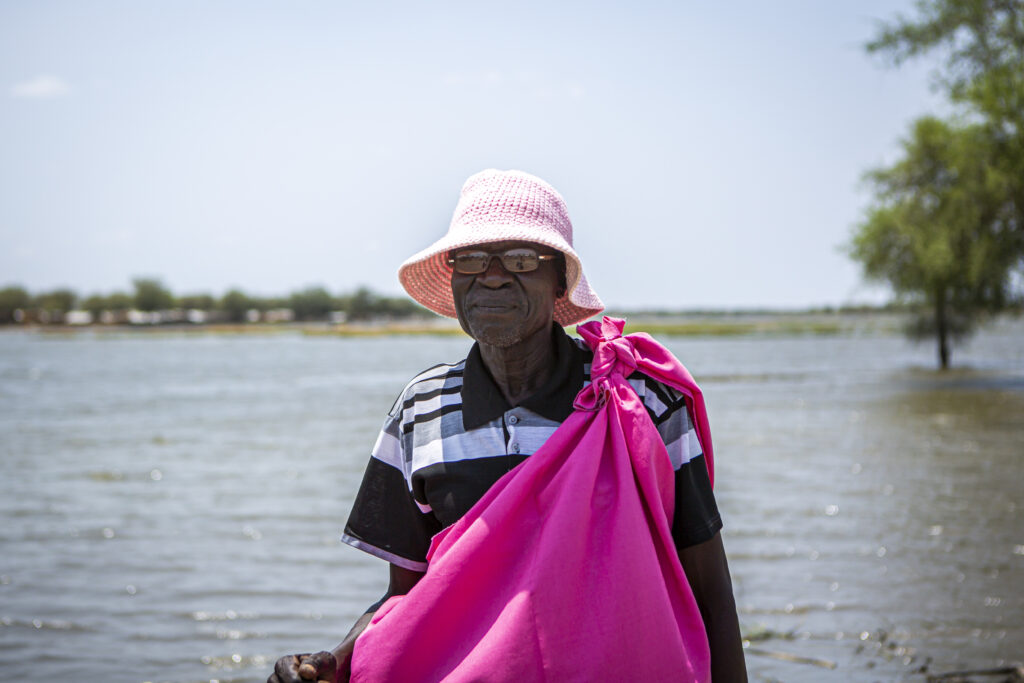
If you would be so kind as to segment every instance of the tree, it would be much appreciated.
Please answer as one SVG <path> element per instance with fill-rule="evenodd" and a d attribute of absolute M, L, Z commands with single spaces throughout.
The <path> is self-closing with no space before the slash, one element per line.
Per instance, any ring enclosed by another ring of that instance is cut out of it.
<path fill-rule="evenodd" d="M 984 128 L 993 143 L 989 163 L 1005 176 L 1008 185 L 1005 199 L 1013 216 L 1016 248 L 1024 249 L 1024 95 L 1024 3 L 1020 0 L 918 0 L 919 19 L 915 20 L 900 17 L 894 22 L 883 24 L 877 37 L 867 45 L 868 52 L 886 54 L 895 65 L 935 50 L 945 51 L 945 69 L 936 74 L 937 84 L 945 88 L 953 102 L 963 105 Z"/>
<path fill-rule="evenodd" d="M 894 65 L 937 49 L 945 52 L 945 67 L 935 77 L 963 114 L 951 124 L 927 116 L 913 124 L 911 137 L 903 143 L 905 157 L 892 166 L 868 173 L 877 197 L 851 244 L 851 255 L 862 262 L 869 277 L 888 280 L 899 297 L 927 304 L 928 313 L 918 317 L 910 327 L 914 336 L 937 335 L 940 366 L 948 368 L 951 340 L 969 333 L 985 314 L 1003 309 L 1019 296 L 1013 285 L 1015 275 L 1024 274 L 1024 3 L 1019 0 L 918 0 L 918 18 L 900 18 L 881 27 L 877 38 L 866 46 L 869 52 L 889 55 Z"/>
<path fill-rule="evenodd" d="M 1013 297 L 1010 272 L 1020 265 L 1020 256 L 1004 249 L 1004 224 L 999 217 L 1005 182 L 987 164 L 990 140 L 980 125 L 955 125 L 927 116 L 914 123 L 911 137 L 903 142 L 904 158 L 889 168 L 875 170 L 868 175 L 876 190 L 876 200 L 851 243 L 851 255 L 862 263 L 868 277 L 889 281 L 898 296 L 927 305 L 910 326 L 914 337 L 936 335 L 941 368 L 949 367 L 950 342 L 968 334 L 982 315 L 1003 309 Z"/>
<path fill-rule="evenodd" d="M 21 287 L 15 286 L 11 286 L 0 290 L 0 324 L 4 324 L 16 322 L 20 322 L 16 316 L 17 311 L 23 311 L 29 307 L 31 299 L 27 291 Z"/>
<path fill-rule="evenodd" d="M 32 301 L 32 306 L 37 309 L 40 322 L 45 323 L 49 322 L 54 323 L 63 321 L 65 314 L 74 308 L 78 297 L 72 290 L 65 288 L 61 288 L 35 295 Z"/>
<path fill-rule="evenodd" d="M 204 311 L 209 311 L 215 308 L 216 303 L 213 297 L 208 294 L 194 294 L 180 297 L 178 301 L 178 306 L 183 309 L 194 309 Z"/>
<path fill-rule="evenodd" d="M 151 311 L 166 310 L 172 308 L 174 304 L 174 298 L 170 291 L 165 288 L 159 280 L 151 278 L 137 278 L 133 280 L 134 292 L 134 306 L 141 311 Z"/>
<path fill-rule="evenodd" d="M 99 294 L 94 294 L 87 297 L 81 304 L 83 309 L 89 311 L 94 321 L 98 321 L 103 311 L 108 310 L 106 297 Z"/>
<path fill-rule="evenodd" d="M 250 298 L 240 290 L 236 289 L 230 289 L 222 298 L 220 302 L 220 307 L 227 315 L 230 322 L 246 322 L 248 310 L 252 307 Z"/>
<path fill-rule="evenodd" d="M 901 16 L 893 22 L 882 24 L 878 36 L 867 45 L 868 52 L 886 54 L 895 65 L 938 48 L 946 51 L 946 69 L 937 75 L 937 82 L 947 89 L 954 101 L 968 104 L 981 112 L 988 121 L 1005 127 L 1006 131 L 1017 135 L 1024 134 L 1024 44 L 1024 3 L 1019 0 L 918 0 L 917 5 L 920 15 L 915 21 Z"/>
<path fill-rule="evenodd" d="M 348 303 L 347 313 L 349 320 L 366 320 L 372 318 L 375 314 L 379 313 L 378 304 L 378 297 L 366 287 L 359 287 L 352 295 Z"/>
<path fill-rule="evenodd" d="M 324 287 L 314 286 L 292 293 L 289 299 L 290 306 L 298 320 L 313 320 L 326 318 L 332 309 L 333 299 Z"/>
<path fill-rule="evenodd" d="M 115 311 L 125 311 L 131 309 L 134 302 L 132 297 L 126 293 L 122 292 L 114 292 L 106 297 L 106 310 Z"/>

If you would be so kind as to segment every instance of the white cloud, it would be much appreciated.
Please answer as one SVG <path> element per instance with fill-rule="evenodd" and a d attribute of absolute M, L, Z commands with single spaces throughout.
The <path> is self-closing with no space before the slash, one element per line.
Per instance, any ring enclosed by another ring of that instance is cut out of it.
<path fill-rule="evenodd" d="M 11 96 L 15 98 L 38 99 L 47 99 L 67 96 L 71 90 L 70 85 L 59 77 L 48 75 L 39 75 L 29 80 L 13 85 L 10 89 Z"/>

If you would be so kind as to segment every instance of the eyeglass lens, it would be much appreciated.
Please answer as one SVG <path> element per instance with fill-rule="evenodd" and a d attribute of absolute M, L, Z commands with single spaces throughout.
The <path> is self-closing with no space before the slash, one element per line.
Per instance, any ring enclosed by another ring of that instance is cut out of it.
<path fill-rule="evenodd" d="M 509 272 L 518 273 L 528 272 L 538 269 L 540 258 L 535 250 L 524 248 L 517 248 L 498 254 L 494 254 L 482 251 L 461 252 L 454 255 L 454 267 L 457 272 L 464 274 L 477 274 L 486 271 L 493 257 L 499 257 L 505 269 Z"/>

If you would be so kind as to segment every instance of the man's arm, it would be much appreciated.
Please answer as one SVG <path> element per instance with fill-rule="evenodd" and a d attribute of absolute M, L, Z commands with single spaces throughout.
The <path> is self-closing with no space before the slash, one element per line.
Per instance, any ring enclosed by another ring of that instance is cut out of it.
<path fill-rule="evenodd" d="M 729 571 L 720 533 L 716 533 L 711 539 L 703 543 L 680 550 L 679 557 L 702 616 L 710 646 L 712 679 L 716 683 L 743 683 L 747 681 L 747 676 L 735 603 Z"/>
<path fill-rule="evenodd" d="M 340 644 L 331 651 L 281 657 L 276 663 L 274 672 L 268 679 L 268 683 L 305 683 L 310 680 L 325 681 L 332 683 L 348 683 L 351 673 L 351 658 L 357 638 L 366 628 L 381 605 L 391 597 L 408 593 L 424 573 L 407 569 L 391 564 L 389 571 L 389 586 L 387 592 L 358 619 Z M 300 673 L 300 669 L 307 663 L 310 667 L 305 678 Z"/>
<path fill-rule="evenodd" d="M 336 659 L 338 670 L 337 679 L 339 683 L 348 681 L 351 673 L 351 658 L 356 640 L 370 622 L 375 613 L 384 602 L 395 595 L 406 595 L 424 574 L 420 572 L 403 568 L 394 564 L 390 564 L 389 575 L 390 575 L 388 591 L 358 619 L 340 644 L 333 649 L 332 653 Z"/>

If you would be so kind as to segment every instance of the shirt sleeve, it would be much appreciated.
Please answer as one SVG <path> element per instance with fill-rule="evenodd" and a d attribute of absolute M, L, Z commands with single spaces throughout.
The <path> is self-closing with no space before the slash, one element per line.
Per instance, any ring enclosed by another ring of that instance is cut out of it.
<path fill-rule="evenodd" d="M 429 510 L 423 511 L 413 498 L 405 472 L 406 468 L 401 436 L 402 401 L 399 399 L 384 425 L 372 452 L 357 496 L 342 536 L 343 542 L 401 567 L 416 571 L 427 571 L 426 555 L 432 536 L 441 530 L 440 524 Z"/>
<path fill-rule="evenodd" d="M 702 543 L 712 538 L 723 526 L 714 496 L 703 452 L 694 427 L 694 422 L 684 396 L 679 392 L 644 376 L 642 399 L 663 440 L 675 472 L 675 502 L 672 524 L 672 535 L 678 550 Z"/>

